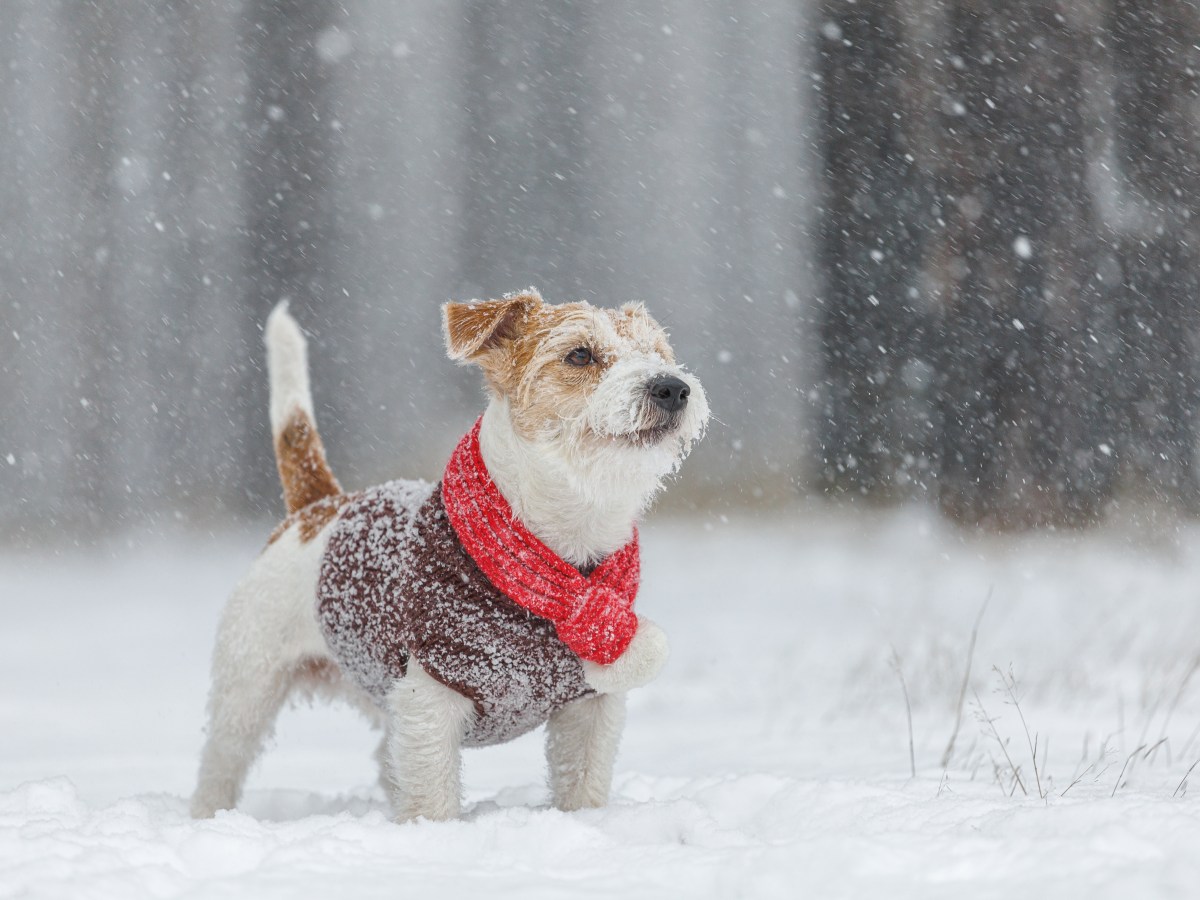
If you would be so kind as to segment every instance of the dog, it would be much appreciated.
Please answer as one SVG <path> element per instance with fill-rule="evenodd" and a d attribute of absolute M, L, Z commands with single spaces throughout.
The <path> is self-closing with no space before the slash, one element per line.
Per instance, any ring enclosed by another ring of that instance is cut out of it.
<path fill-rule="evenodd" d="M 307 343 L 284 301 L 265 323 L 272 433 L 288 514 L 232 594 L 221 616 L 213 659 L 207 733 L 190 812 L 199 819 L 236 805 L 246 776 L 285 701 L 296 693 L 346 699 L 383 729 L 379 775 L 397 821 L 455 819 L 461 810 L 461 747 L 501 743 L 544 724 L 552 803 L 564 811 L 606 804 L 629 690 L 653 680 L 667 658 L 667 641 L 655 623 L 632 612 L 639 574 L 636 522 L 705 431 L 710 411 L 700 382 L 677 363 L 666 333 L 639 303 L 608 310 L 585 303 L 549 304 L 532 289 L 497 300 L 443 305 L 443 332 L 449 358 L 481 369 L 490 399 L 484 413 L 455 449 L 441 483 L 397 480 L 366 491 L 346 493 L 330 470 L 316 426 L 308 379 Z"/>

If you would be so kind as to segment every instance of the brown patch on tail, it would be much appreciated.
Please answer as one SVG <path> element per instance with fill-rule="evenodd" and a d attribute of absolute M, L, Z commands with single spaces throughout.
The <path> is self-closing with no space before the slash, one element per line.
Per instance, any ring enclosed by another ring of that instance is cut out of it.
<path fill-rule="evenodd" d="M 291 514 L 277 526 L 268 539 L 268 546 L 273 543 L 293 525 L 298 525 L 298 537 L 302 543 L 307 543 L 317 536 L 327 523 L 338 515 L 344 506 L 360 497 L 361 491 L 350 494 L 341 494 L 325 497 Z"/>
<path fill-rule="evenodd" d="M 342 489 L 328 465 L 321 439 L 312 421 L 306 413 L 297 408 L 275 440 L 276 459 L 288 512 L 294 513 L 320 500 L 341 495 Z"/>

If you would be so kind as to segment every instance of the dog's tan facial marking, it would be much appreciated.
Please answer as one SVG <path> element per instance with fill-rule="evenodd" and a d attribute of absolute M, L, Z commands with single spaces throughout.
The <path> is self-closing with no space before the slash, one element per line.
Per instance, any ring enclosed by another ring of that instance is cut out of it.
<path fill-rule="evenodd" d="M 614 315 L 614 324 L 617 330 L 631 345 L 658 355 L 669 365 L 674 365 L 676 361 L 674 353 L 669 343 L 667 333 L 649 313 L 641 303 L 626 303 L 619 309 L 620 315 Z"/>
<path fill-rule="evenodd" d="M 526 438 L 532 438 L 554 427 L 559 421 L 580 415 L 596 386 L 618 355 L 620 339 L 611 311 L 599 309 L 583 303 L 544 305 L 528 312 L 521 328 L 510 340 L 479 361 L 492 388 L 509 399 L 514 428 Z"/>
<path fill-rule="evenodd" d="M 469 305 L 449 304 L 446 308 L 446 334 L 450 357 L 480 365 L 490 390 L 508 400 L 514 429 L 527 440 L 552 433 L 563 421 L 582 417 L 591 397 L 609 369 L 618 361 L 639 358 L 666 368 L 676 363 L 665 332 L 640 303 L 629 303 L 616 310 L 595 307 L 587 303 L 546 304 L 537 294 L 527 293 L 496 301 Z"/>

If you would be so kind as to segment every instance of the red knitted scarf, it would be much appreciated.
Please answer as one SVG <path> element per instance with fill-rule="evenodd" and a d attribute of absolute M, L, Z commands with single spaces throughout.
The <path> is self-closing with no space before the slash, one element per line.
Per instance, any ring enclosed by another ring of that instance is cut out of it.
<path fill-rule="evenodd" d="M 636 530 L 631 541 L 603 561 L 589 576 L 585 576 L 542 543 L 516 516 L 487 471 L 479 445 L 480 419 L 458 444 L 447 465 L 442 481 L 442 497 L 449 521 L 467 553 L 495 587 L 530 612 L 554 622 L 559 638 L 582 659 L 609 665 L 625 651 L 638 627 L 633 608 L 640 579 L 640 557 Z"/>

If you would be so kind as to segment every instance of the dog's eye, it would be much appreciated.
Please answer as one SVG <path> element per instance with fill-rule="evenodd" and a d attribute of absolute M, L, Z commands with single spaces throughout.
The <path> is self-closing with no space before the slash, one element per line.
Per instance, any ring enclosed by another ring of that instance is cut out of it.
<path fill-rule="evenodd" d="M 578 367 L 583 367 L 588 365 L 594 361 L 593 353 L 587 347 L 578 347 L 569 352 L 565 358 L 565 362 L 570 365 Z"/>

